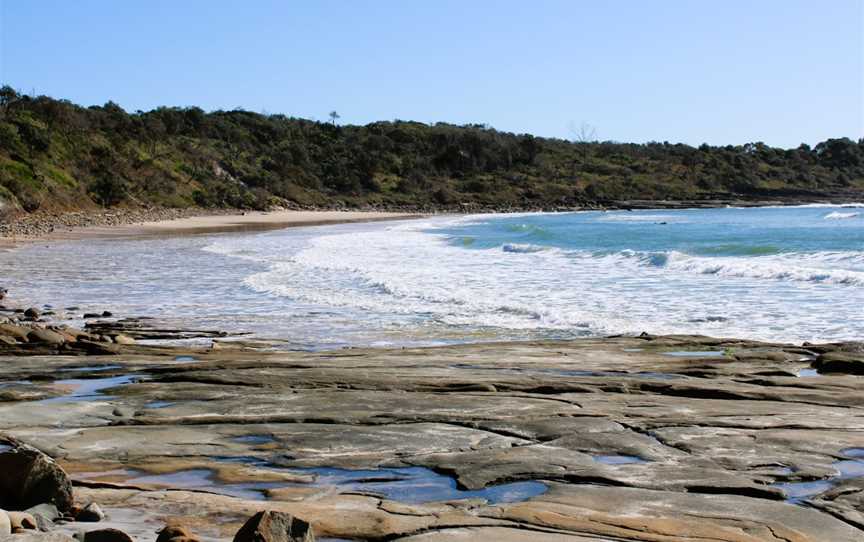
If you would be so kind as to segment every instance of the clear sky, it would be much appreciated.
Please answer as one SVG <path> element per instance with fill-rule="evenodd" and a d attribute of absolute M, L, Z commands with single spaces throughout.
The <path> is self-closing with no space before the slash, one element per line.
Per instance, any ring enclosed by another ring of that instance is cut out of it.
<path fill-rule="evenodd" d="M 399 118 L 426 122 L 485 123 L 504 130 L 571 138 L 571 126 L 586 122 L 595 125 L 599 139 L 723 144 L 756 141 L 786 147 L 838 137 L 864 138 L 864 0 L 606 0 L 310 0 L 306 1 L 132 0 L 0 0 L 0 81 L 22 91 L 49 95 L 89 106 L 112 100 L 131 111 L 165 105 L 198 105 L 206 110 L 238 108 L 319 119 L 335 108 L 347 124 Z"/>

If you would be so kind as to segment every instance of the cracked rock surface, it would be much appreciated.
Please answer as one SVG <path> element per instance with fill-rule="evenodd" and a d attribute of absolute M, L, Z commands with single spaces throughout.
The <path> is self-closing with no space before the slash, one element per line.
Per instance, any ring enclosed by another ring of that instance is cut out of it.
<path fill-rule="evenodd" d="M 286 512 L 313 523 L 318 537 L 363 540 L 458 541 L 467 540 L 534 541 L 558 540 L 851 542 L 864 539 L 864 378 L 834 370 L 821 374 L 812 368 L 835 351 L 850 359 L 862 355 L 847 345 L 791 346 L 685 336 L 589 339 L 569 342 L 504 343 L 393 350 L 356 349 L 313 353 L 260 351 L 228 346 L 206 351 L 138 347 L 112 355 L 0 357 L 0 431 L 53 455 L 74 480 L 77 500 L 98 502 L 108 516 L 107 524 L 144 540 L 168 520 L 183 521 L 206 539 L 229 540 L 249 515 L 265 508 Z"/>

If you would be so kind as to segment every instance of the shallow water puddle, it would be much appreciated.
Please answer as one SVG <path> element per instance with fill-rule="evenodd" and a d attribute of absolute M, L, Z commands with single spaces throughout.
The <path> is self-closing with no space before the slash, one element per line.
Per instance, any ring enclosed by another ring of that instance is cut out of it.
<path fill-rule="evenodd" d="M 258 445 L 269 444 L 274 442 L 277 440 L 273 437 L 268 435 L 246 435 L 242 436 L 236 437 L 231 440 L 240 443 Z"/>
<path fill-rule="evenodd" d="M 864 448 L 856 447 L 851 448 L 842 449 L 840 453 L 848 457 L 864 458 Z"/>
<path fill-rule="evenodd" d="M 832 467 L 839 471 L 837 475 L 824 480 L 820 480 L 801 482 L 787 482 L 771 484 L 771 486 L 781 489 L 784 493 L 788 502 L 800 503 L 832 489 L 839 481 L 864 477 L 864 448 L 847 448 L 840 451 L 842 455 L 861 459 L 850 459 L 840 460 L 832 463 Z"/>
<path fill-rule="evenodd" d="M 28 385 L 32 384 L 32 381 L 28 380 L 18 380 L 16 381 L 12 381 L 0 383 L 0 389 L 20 385 Z"/>
<path fill-rule="evenodd" d="M 662 352 L 663 355 L 672 357 L 695 358 L 702 358 L 723 357 L 726 353 L 723 351 L 715 351 L 676 351 Z"/>
<path fill-rule="evenodd" d="M 516 482 L 492 486 L 478 490 L 461 490 L 457 488 L 456 480 L 423 467 L 408 467 L 365 470 L 353 470 L 333 468 L 296 469 L 302 472 L 316 474 L 315 486 L 339 486 L 353 491 L 374 493 L 391 500 L 416 504 L 430 502 L 469 499 L 483 499 L 492 504 L 520 502 L 545 493 L 548 488 L 542 482 L 530 481 Z"/>
<path fill-rule="evenodd" d="M 265 490 L 286 486 L 284 482 L 255 482 L 226 484 L 215 480 L 213 471 L 206 469 L 191 469 L 168 474 L 148 475 L 140 476 L 129 479 L 125 483 L 132 485 L 148 485 L 176 489 L 203 489 L 214 493 L 252 500 L 265 500 Z"/>
<path fill-rule="evenodd" d="M 197 357 L 186 355 L 182 355 L 180 356 L 176 356 L 173 361 L 182 362 L 190 362 L 199 361 Z"/>
<path fill-rule="evenodd" d="M 306 484 L 282 481 L 272 482 L 222 483 L 215 479 L 214 472 L 208 469 L 192 469 L 166 474 L 138 476 L 126 481 L 131 485 L 148 485 L 178 489 L 202 489 L 216 493 L 248 499 L 265 500 L 266 490 L 287 487 L 336 487 L 343 491 L 377 495 L 390 500 L 413 504 L 468 499 L 483 499 L 492 504 L 520 502 L 545 493 L 548 488 L 542 482 L 530 481 L 508 483 L 477 490 L 459 490 L 455 479 L 422 467 L 391 468 L 360 470 L 333 468 L 280 468 L 261 458 L 244 456 L 213 458 L 218 461 L 247 464 L 259 468 L 264 468 L 286 472 L 311 475 L 313 482 Z"/>
<path fill-rule="evenodd" d="M 145 404 L 144 407 L 146 409 L 157 409 L 166 408 L 172 406 L 177 403 L 165 401 L 153 401 Z"/>
<path fill-rule="evenodd" d="M 834 485 L 833 481 L 823 480 L 816 481 L 779 483 L 771 486 L 781 489 L 785 495 L 788 502 L 793 503 L 799 503 L 823 493 L 831 489 Z"/>
<path fill-rule="evenodd" d="M 817 377 L 822 376 L 816 369 L 808 368 L 799 370 L 797 373 L 797 377 Z"/>
<path fill-rule="evenodd" d="M 666 380 L 687 378 L 685 376 L 671 373 L 664 373 L 648 371 L 635 372 L 617 371 L 599 371 L 541 368 L 505 367 L 495 367 L 467 364 L 452 364 L 449 368 L 493 371 L 526 374 L 536 374 L 583 377 L 613 377 L 657 379 Z"/>
<path fill-rule="evenodd" d="M 94 366 L 70 367 L 66 367 L 58 369 L 62 372 L 95 372 L 118 369 L 123 367 L 119 365 L 92 365 Z"/>
<path fill-rule="evenodd" d="M 106 395 L 100 391 L 137 382 L 148 377 L 145 375 L 125 375 L 122 376 L 94 379 L 78 379 L 58 380 L 53 383 L 55 386 L 72 387 L 73 391 L 61 396 L 38 401 L 38 403 L 58 403 L 80 401 L 85 401 L 106 400 L 114 398 L 114 396 Z"/>
<path fill-rule="evenodd" d="M 599 463 L 610 465 L 635 464 L 644 463 L 648 463 L 649 461 L 637 456 L 621 455 L 599 455 L 592 458 Z"/>

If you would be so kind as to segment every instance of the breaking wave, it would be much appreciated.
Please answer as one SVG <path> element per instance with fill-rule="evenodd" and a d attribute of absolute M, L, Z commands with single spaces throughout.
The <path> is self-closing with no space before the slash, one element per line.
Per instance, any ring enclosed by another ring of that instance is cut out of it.
<path fill-rule="evenodd" d="M 834 211 L 824 216 L 824 219 L 828 220 L 847 219 L 858 217 L 860 213 L 856 212 L 838 212 Z"/>

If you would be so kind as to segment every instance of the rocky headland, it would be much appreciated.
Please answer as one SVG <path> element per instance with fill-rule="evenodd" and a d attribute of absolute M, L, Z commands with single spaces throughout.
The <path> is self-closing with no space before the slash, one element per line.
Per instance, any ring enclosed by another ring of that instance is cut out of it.
<path fill-rule="evenodd" d="M 53 468 L 38 496 L 21 497 L 33 483 L 14 478 L 14 469 L 0 468 L 3 508 L 31 514 L 35 529 L 20 525 L 11 542 L 77 536 L 85 541 L 108 535 L 87 533 L 113 530 L 137 540 L 153 540 L 166 525 L 178 525 L 204 540 L 236 540 L 249 518 L 265 510 L 283 514 L 281 531 L 258 539 L 289 540 L 286 524 L 308 522 L 319 539 L 441 541 L 476 540 L 515 541 L 573 540 L 682 541 L 857 541 L 864 537 L 864 398 L 864 347 L 861 343 L 787 345 L 694 336 L 613 337 L 565 342 L 499 343 L 404 349 L 285 352 L 265 343 L 214 331 L 170 329 L 153 320 L 89 313 L 82 330 L 56 324 L 50 309 L 6 309 L 0 331 L 0 466 L 22 450 Z M 83 317 L 86 311 L 72 306 L 65 311 Z"/>

